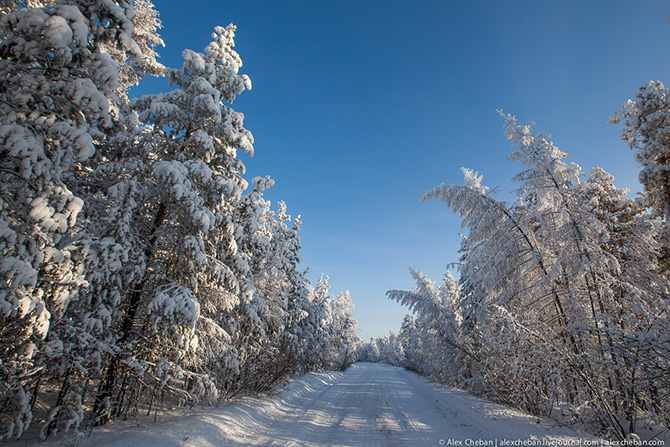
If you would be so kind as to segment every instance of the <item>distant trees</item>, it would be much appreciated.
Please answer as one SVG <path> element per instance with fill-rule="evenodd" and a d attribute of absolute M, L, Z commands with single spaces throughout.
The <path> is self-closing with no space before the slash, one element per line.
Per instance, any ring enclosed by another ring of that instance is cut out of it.
<path fill-rule="evenodd" d="M 656 84 L 649 84 L 638 96 L 639 103 L 627 103 L 613 121 L 628 119 L 623 137 L 639 150 L 638 159 L 647 161 L 640 179 L 648 182 L 644 201 L 629 198 L 613 184 L 613 177 L 600 168 L 592 169 L 585 178 L 579 166 L 563 162 L 566 154 L 557 149 L 546 134 L 533 133 L 532 125 L 519 125 L 512 116 L 501 114 L 506 123 L 505 134 L 515 148 L 509 159 L 521 161 L 525 169 L 514 178 L 519 186 L 514 204 L 497 201 L 481 183 L 481 176 L 466 168 L 464 185 L 441 185 L 427 192 L 422 200 L 437 199 L 459 215 L 469 234 L 462 239 L 459 286 L 447 277 L 443 286 L 436 288 L 431 281 L 412 269 L 417 286 L 413 292 L 389 291 L 388 297 L 408 306 L 417 317 L 406 319 L 399 336 L 402 361 L 379 352 L 380 359 L 402 364 L 440 381 L 463 386 L 481 395 L 540 414 L 549 414 L 557 403 L 567 403 L 575 412 L 575 418 L 596 422 L 612 435 L 622 439 L 636 430 L 637 421 L 641 416 L 670 426 L 668 368 L 668 278 L 661 254 L 664 247 L 665 209 L 663 179 L 663 100 L 665 92 Z M 641 119 L 644 110 L 652 115 Z M 653 97 L 653 107 L 646 104 Z"/>
<path fill-rule="evenodd" d="M 394 290 L 387 292 L 389 299 L 395 300 L 404 305 L 414 312 L 416 319 L 409 316 L 404 321 L 398 336 L 406 360 L 397 362 L 407 368 L 418 372 L 441 382 L 446 382 L 448 377 L 458 372 L 458 362 L 451 361 L 456 357 L 456 351 L 460 345 L 460 316 L 457 312 L 456 306 L 459 296 L 458 287 L 453 277 L 449 272 L 445 273 L 442 285 L 436 287 L 434 283 L 420 272 L 410 268 L 410 272 L 416 282 L 416 288 L 410 292 Z"/>
<path fill-rule="evenodd" d="M 238 150 L 253 156 L 253 136 L 243 125 L 243 115 L 230 107 L 235 97 L 251 86 L 248 76 L 238 73 L 243 62 L 233 49 L 235 26 L 217 27 L 203 53 L 185 50 L 182 68 L 166 69 L 156 62 L 156 47 L 161 45 L 157 12 L 149 0 L 90 2 L 75 0 L 3 2 L 0 23 L 0 89 L 2 93 L 0 141 L 0 438 L 20 437 L 31 424 L 35 408 L 45 408 L 42 436 L 78 428 L 86 421 L 99 424 L 115 417 L 155 411 L 164 400 L 184 404 L 215 402 L 238 392 L 262 392 L 289 374 L 323 368 L 342 368 L 350 364 L 357 339 L 348 294 L 331 297 L 325 281 L 313 288 L 299 267 L 299 219 L 291 219 L 282 201 L 274 212 L 262 192 L 274 184 L 270 178 L 255 178 L 249 191 Z M 173 91 L 129 100 L 128 89 L 147 74 L 167 76 Z"/>

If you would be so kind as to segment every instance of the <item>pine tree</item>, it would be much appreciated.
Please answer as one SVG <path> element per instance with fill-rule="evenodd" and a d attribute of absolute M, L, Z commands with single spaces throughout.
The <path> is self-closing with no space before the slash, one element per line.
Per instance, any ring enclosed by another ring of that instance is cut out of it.
<path fill-rule="evenodd" d="M 651 81 L 639 89 L 634 100 L 626 100 L 619 110 L 612 112 L 608 121 L 611 124 L 625 123 L 621 132 L 621 139 L 627 143 L 631 149 L 635 151 L 635 158 L 642 168 L 639 174 L 639 180 L 644 188 L 645 205 L 652 209 L 652 216 L 663 219 L 663 224 L 659 230 L 659 235 L 662 246 L 661 256 L 663 265 L 666 270 L 670 267 L 670 215 L 670 175 L 667 170 L 670 163 L 670 142 L 668 129 L 670 125 L 670 96 L 661 81 Z"/>
<path fill-rule="evenodd" d="M 186 49 L 182 69 L 165 69 L 166 77 L 177 88 L 166 94 L 150 95 L 130 101 L 130 107 L 138 112 L 144 130 L 137 136 L 133 151 L 126 151 L 97 170 L 104 175 L 113 175 L 122 179 L 110 188 L 115 210 L 122 215 L 110 219 L 107 232 L 129 231 L 121 238 L 133 240 L 131 258 L 137 270 L 133 282 L 121 300 L 115 345 L 120 349 L 109 361 L 105 378 L 97 399 L 96 410 L 102 421 L 123 411 L 120 394 L 126 391 L 116 382 L 124 377 L 122 365 L 146 362 L 150 367 L 138 369 L 134 375 L 151 375 L 158 386 L 150 393 L 162 392 L 171 377 L 182 380 L 193 392 L 178 391 L 187 400 L 216 400 L 218 396 L 214 383 L 219 376 L 238 368 L 231 337 L 236 329 L 232 311 L 241 304 L 250 302 L 253 291 L 248 259 L 237 249 L 242 230 L 234 221 L 234 211 L 247 184 L 241 176 L 245 167 L 236 156 L 237 148 L 253 155 L 253 137 L 242 125 L 243 116 L 224 104 L 251 85 L 247 76 L 237 74 L 242 61 L 232 49 L 235 27 L 218 28 L 203 55 Z M 138 339 L 137 334 L 147 320 L 151 331 Z M 122 216 L 128 216 L 133 222 L 126 228 Z M 171 333 L 173 337 L 159 337 L 164 331 Z M 156 344 L 159 339 L 169 341 L 166 345 Z"/>
<path fill-rule="evenodd" d="M 666 221 L 670 221 L 670 176 L 667 171 L 667 167 L 670 162 L 670 144 L 668 128 L 670 124 L 670 97 L 662 82 L 655 82 L 651 81 L 637 91 L 634 101 L 629 99 L 625 101 L 621 109 L 612 113 L 607 121 L 612 124 L 618 124 L 624 121 L 621 137 L 635 151 L 635 158 L 642 168 L 639 177 L 640 183 L 644 186 L 647 205 L 651 207 L 655 216 L 660 216 Z"/>
<path fill-rule="evenodd" d="M 3 93 L 2 122 L 0 126 L 2 215 L 0 220 L 3 252 L 1 298 L 3 331 L 0 343 L 6 346 L 0 390 L 4 402 L 2 416 L 3 436 L 19 436 L 30 423 L 32 401 L 29 388 L 36 392 L 46 359 L 61 352 L 61 341 L 56 337 L 44 343 L 50 327 L 54 327 L 87 282 L 85 278 L 85 257 L 81 244 L 82 237 L 74 234 L 76 221 L 84 200 L 72 192 L 72 178 L 93 156 L 100 141 L 112 132 L 117 120 L 119 82 L 118 65 L 142 59 L 142 51 L 133 36 L 132 5 L 124 1 L 95 4 L 64 0 L 51 2 L 47 8 L 40 2 L 5 2 L 0 25 L 1 41 L 0 89 Z M 80 410 L 67 417 L 66 425 L 77 425 L 81 422 Z M 116 47 L 116 58 L 112 58 L 104 49 Z"/>

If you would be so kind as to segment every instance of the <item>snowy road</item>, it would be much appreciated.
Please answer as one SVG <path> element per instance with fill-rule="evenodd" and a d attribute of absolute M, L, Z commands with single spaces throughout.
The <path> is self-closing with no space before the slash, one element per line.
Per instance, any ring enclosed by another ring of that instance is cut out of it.
<path fill-rule="evenodd" d="M 549 422 L 481 400 L 458 390 L 430 384 L 415 374 L 396 367 L 364 363 L 356 365 L 343 373 L 308 374 L 294 381 L 272 398 L 248 399 L 215 408 L 202 410 L 154 424 L 148 423 L 141 427 L 117 425 L 98 429 L 78 443 L 79 447 L 212 446 L 427 446 L 452 445 L 477 445 L 504 446 L 504 440 L 547 438 L 559 441 L 576 441 L 581 436 L 566 428 L 552 428 Z"/>

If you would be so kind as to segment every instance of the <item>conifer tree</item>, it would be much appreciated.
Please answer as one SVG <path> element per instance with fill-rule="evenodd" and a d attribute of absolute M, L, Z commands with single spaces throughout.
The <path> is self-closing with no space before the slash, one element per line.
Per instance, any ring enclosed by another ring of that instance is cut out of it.
<path fill-rule="evenodd" d="M 187 400 L 216 400 L 218 396 L 214 385 L 216 377 L 238 367 L 231 338 L 236 328 L 233 310 L 241 304 L 250 302 L 253 290 L 248 261 L 237 246 L 242 230 L 234 221 L 234 211 L 247 184 L 241 176 L 245 166 L 236 156 L 237 148 L 253 155 L 253 137 L 242 125 L 243 116 L 224 104 L 251 86 L 248 76 L 237 74 L 242 62 L 232 48 L 235 28 L 231 25 L 227 28 L 217 27 L 204 54 L 185 49 L 183 68 L 165 70 L 167 78 L 177 88 L 168 93 L 146 96 L 130 101 L 130 107 L 139 112 L 139 120 L 145 127 L 135 140 L 136 158 L 129 160 L 127 151 L 116 161 L 100 168 L 100 172 L 110 172 L 123 179 L 112 187 L 116 204 L 138 204 L 138 208 L 119 212 L 130 213 L 134 222 L 129 229 L 134 239 L 132 258 L 139 269 L 129 290 L 122 299 L 116 344 L 120 350 L 110 361 L 96 404 L 96 411 L 103 420 L 122 411 L 119 393 L 125 392 L 118 382 L 124 375 L 119 370 L 124 365 L 145 361 L 151 367 L 138 369 L 135 374 L 151 374 L 157 384 L 167 384 L 169 376 L 196 384 L 192 393 L 182 393 Z M 137 333 L 147 320 L 151 331 L 138 339 Z M 109 221 L 111 226 L 118 226 L 123 220 L 115 217 Z M 169 341 L 162 350 L 159 339 Z M 164 331 L 171 333 L 173 337 L 164 337 Z M 127 176 L 118 173 L 128 169 Z"/>
<path fill-rule="evenodd" d="M 36 356 L 44 358 L 63 352 L 58 337 L 45 343 L 46 336 L 87 282 L 85 275 L 85 256 L 78 236 L 73 236 L 77 217 L 84 203 L 83 198 L 73 193 L 72 177 L 94 156 L 98 143 L 112 133 L 118 118 L 119 64 L 142 60 L 142 50 L 134 39 L 133 6 L 125 1 L 96 3 L 63 0 L 51 2 L 3 3 L 5 13 L 0 19 L 0 59 L 0 79 L 3 96 L 0 130 L 2 202 L 0 224 L 2 231 L 2 326 L 1 343 L 7 347 L 0 388 L 4 403 L 2 416 L 3 436 L 19 436 L 31 421 L 30 386 L 37 388 L 45 364 L 36 363 Z M 68 425 L 77 425 L 81 419 L 79 411 L 68 418 Z M 117 50 L 114 58 L 105 49 L 112 47 Z"/>

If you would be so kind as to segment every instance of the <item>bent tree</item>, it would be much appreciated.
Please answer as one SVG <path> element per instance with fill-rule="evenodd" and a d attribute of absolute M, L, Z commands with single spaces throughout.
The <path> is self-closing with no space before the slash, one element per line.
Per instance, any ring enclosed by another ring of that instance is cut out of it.
<path fill-rule="evenodd" d="M 502 115 L 506 124 L 505 134 L 515 148 L 509 160 L 520 161 L 526 168 L 513 178 L 519 185 L 513 205 L 496 200 L 481 183 L 481 176 L 466 168 L 464 185 L 441 185 L 425 193 L 423 200 L 434 199 L 445 202 L 448 208 L 459 214 L 468 232 L 461 244 L 459 291 L 454 317 L 438 317 L 442 311 L 421 306 L 415 323 L 402 326 L 420 335 L 425 346 L 432 337 L 456 347 L 439 368 L 416 351 L 425 347 L 414 341 L 415 353 L 403 346 L 406 356 L 425 363 L 418 366 L 438 378 L 455 363 L 459 369 L 446 375 L 451 383 L 466 384 L 473 391 L 540 414 L 551 412 L 554 403 L 561 400 L 581 409 L 581 417 L 596 421 L 622 439 L 635 430 L 640 411 L 665 421 L 669 415 L 662 399 L 670 388 L 653 379 L 665 366 L 655 341 L 664 338 L 667 309 L 668 282 L 661 266 L 658 241 L 660 226 L 638 201 L 626 197 L 627 191 L 615 188 L 612 176 L 601 169 L 592 169 L 584 180 L 580 166 L 562 161 L 567 156 L 552 144 L 547 134 L 533 133 L 532 124 L 518 125 L 514 116 Z M 436 293 L 421 277 L 417 277 L 417 292 L 389 292 L 390 297 L 414 307 Z M 448 331 L 429 333 L 433 320 L 458 322 Z"/>

